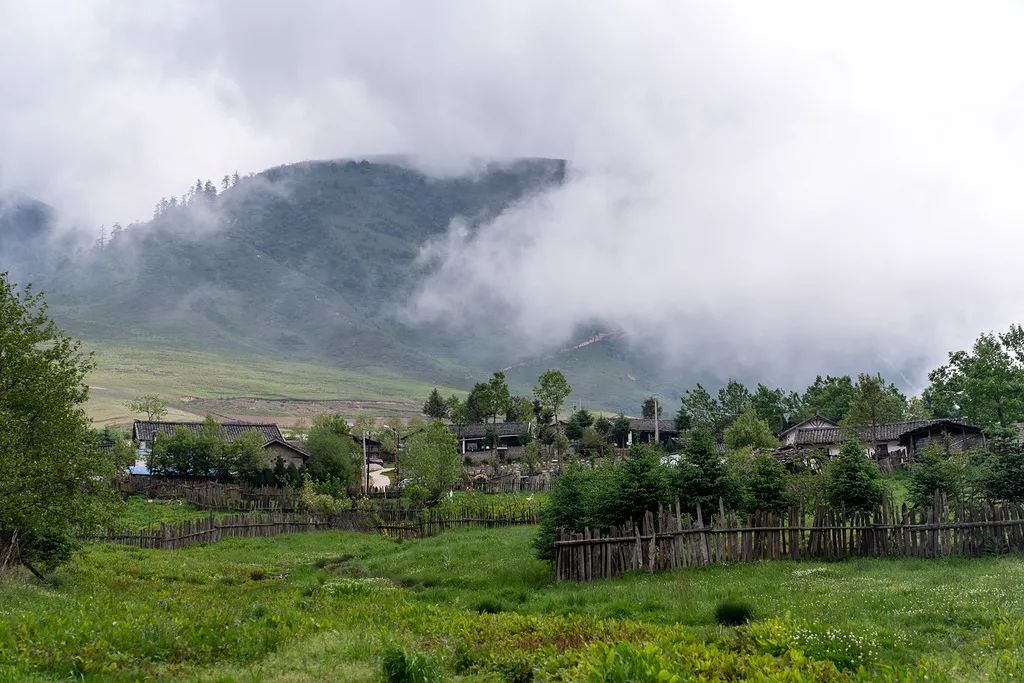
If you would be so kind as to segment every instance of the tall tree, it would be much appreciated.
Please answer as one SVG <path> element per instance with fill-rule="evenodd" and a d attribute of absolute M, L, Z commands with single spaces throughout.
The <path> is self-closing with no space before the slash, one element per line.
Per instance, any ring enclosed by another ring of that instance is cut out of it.
<path fill-rule="evenodd" d="M 750 396 L 750 403 L 759 418 L 765 420 L 775 435 L 779 433 L 795 422 L 795 418 L 802 412 L 802 404 L 800 396 L 794 392 L 788 393 L 781 389 L 773 389 L 759 383 L 756 389 Z"/>
<path fill-rule="evenodd" d="M 117 462 L 97 449 L 84 408 L 89 392 L 83 380 L 94 366 L 90 356 L 81 351 L 80 343 L 63 334 L 48 317 L 44 298 L 30 289 L 19 290 L 0 273 L 0 451 L 3 455 L 3 474 L 0 478 L 0 559 L 17 558 L 33 567 L 36 562 L 49 567 L 67 558 L 76 547 L 76 533 L 103 521 L 108 509 Z"/>
<path fill-rule="evenodd" d="M 727 447 L 734 450 L 747 447 L 758 448 L 773 448 L 777 446 L 778 442 L 767 422 L 760 418 L 750 404 L 724 433 L 724 442 Z"/>
<path fill-rule="evenodd" d="M 585 409 L 581 409 L 573 413 L 566 428 L 566 436 L 572 440 L 577 440 L 581 438 L 585 429 L 593 425 L 594 419 L 591 413 Z"/>
<path fill-rule="evenodd" d="M 532 422 L 535 415 L 533 402 L 529 398 L 521 396 L 511 396 L 506 407 L 505 421 L 527 423 Z"/>
<path fill-rule="evenodd" d="M 1023 334 L 1018 326 L 1003 335 L 983 334 L 976 341 L 971 350 L 950 353 L 948 363 L 929 373 L 930 386 L 922 393 L 922 402 L 937 417 L 961 417 L 974 424 L 988 428 L 1000 425 L 1006 426 L 1024 420 L 1024 345 L 1021 341 Z"/>
<path fill-rule="evenodd" d="M 906 399 L 893 384 L 887 384 L 880 374 L 870 375 L 861 373 L 859 376 L 849 408 L 842 424 L 853 439 L 859 439 L 861 434 L 866 430 L 873 445 L 878 441 L 877 429 L 879 425 L 902 420 L 906 412 Z"/>
<path fill-rule="evenodd" d="M 347 423 L 340 415 L 315 415 L 306 442 L 306 448 L 310 454 L 307 465 L 310 476 L 316 481 L 333 481 L 351 490 L 358 489 L 363 464 L 362 455 Z"/>
<path fill-rule="evenodd" d="M 455 437 L 444 423 L 439 420 L 434 420 L 427 425 L 424 430 L 410 437 L 406 443 L 404 458 L 406 470 L 410 479 L 422 486 L 435 498 L 457 482 L 462 473 L 462 464 L 459 459 L 458 443 Z"/>
<path fill-rule="evenodd" d="M 743 412 L 750 397 L 748 389 L 741 383 L 731 378 L 725 386 L 719 390 L 717 403 L 720 409 L 720 415 L 716 430 L 720 432 L 729 427 L 736 418 Z"/>
<path fill-rule="evenodd" d="M 492 424 L 496 424 L 498 415 L 502 415 L 507 411 L 511 398 L 510 391 L 503 372 L 498 371 L 493 373 L 492 377 L 487 384 L 488 389 L 487 394 L 488 403 L 487 412 L 492 419 Z"/>
<path fill-rule="evenodd" d="M 436 419 L 442 419 L 448 417 L 449 413 L 448 407 L 442 398 L 437 388 L 434 388 L 430 394 L 423 407 L 422 412 L 428 417 Z"/>
<path fill-rule="evenodd" d="M 550 369 L 539 376 L 537 385 L 533 386 L 533 393 L 544 409 L 551 412 L 553 419 L 557 422 L 559 409 L 571 392 L 571 387 L 567 381 L 565 376 L 560 370 Z"/>
<path fill-rule="evenodd" d="M 707 430 L 712 433 L 716 433 L 722 420 L 723 412 L 721 406 L 708 390 L 699 383 L 692 389 L 687 389 L 681 399 L 681 410 L 689 416 L 690 428 Z"/>
<path fill-rule="evenodd" d="M 823 378 L 819 375 L 811 385 L 807 387 L 802 397 L 803 409 L 800 419 L 817 415 L 833 421 L 838 422 L 845 418 L 853 398 L 855 392 L 853 380 L 848 376 L 827 376 Z"/>
<path fill-rule="evenodd" d="M 145 415 L 148 421 L 157 421 L 162 419 L 168 414 L 168 406 L 166 401 L 154 394 L 147 394 L 135 398 L 122 404 L 131 412 Z"/>
<path fill-rule="evenodd" d="M 656 397 L 652 396 L 644 400 L 642 407 L 642 418 L 647 419 L 651 419 L 660 418 L 663 411 L 663 406 L 660 401 L 658 401 Z"/>

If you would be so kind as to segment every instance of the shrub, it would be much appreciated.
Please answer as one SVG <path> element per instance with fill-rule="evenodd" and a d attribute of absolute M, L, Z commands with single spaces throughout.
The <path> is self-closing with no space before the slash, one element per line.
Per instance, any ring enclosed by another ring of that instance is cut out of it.
<path fill-rule="evenodd" d="M 952 498 L 958 497 L 962 491 L 961 470 L 937 445 L 929 445 L 917 457 L 917 461 L 910 469 L 910 476 L 907 486 L 910 499 L 915 506 L 927 506 L 932 503 L 935 492 L 941 492 Z"/>
<path fill-rule="evenodd" d="M 716 606 L 714 611 L 714 615 L 716 622 L 724 626 L 738 626 L 749 622 L 753 619 L 754 613 L 753 607 L 750 603 L 739 600 L 728 599 L 720 601 Z"/>
<path fill-rule="evenodd" d="M 741 481 L 726 465 L 716 445 L 713 434 L 705 428 L 693 429 L 682 447 L 686 457 L 680 460 L 672 469 L 670 475 L 672 493 L 676 496 L 691 510 L 695 510 L 698 503 L 707 511 L 717 508 L 719 497 L 723 500 L 726 507 L 732 509 L 739 507 L 742 501 L 743 489 Z"/>
<path fill-rule="evenodd" d="M 825 495 L 829 503 L 835 507 L 850 510 L 868 510 L 881 504 L 883 497 L 883 485 L 881 481 L 881 474 L 876 463 L 866 456 L 864 448 L 858 443 L 851 441 L 842 446 L 840 455 L 826 467 Z"/>
<path fill-rule="evenodd" d="M 778 513 L 786 509 L 791 503 L 791 497 L 788 491 L 788 476 L 784 467 L 774 458 L 769 455 L 763 455 L 756 458 L 746 478 L 745 485 L 749 508 L 753 510 L 769 511 Z"/>
<path fill-rule="evenodd" d="M 996 443 L 996 450 L 988 458 L 984 484 L 985 491 L 990 497 L 1010 502 L 1024 502 L 1024 448 L 1020 443 L 1004 440 L 1000 443 Z"/>
<path fill-rule="evenodd" d="M 429 656 L 414 652 L 410 653 L 394 646 L 385 652 L 382 661 L 382 682 L 387 683 L 439 683 L 441 679 L 439 668 L 434 660 Z"/>
<path fill-rule="evenodd" d="M 479 600 L 475 603 L 474 608 L 478 613 L 485 614 L 497 614 L 505 611 L 505 606 L 503 602 L 493 597 L 486 597 Z"/>

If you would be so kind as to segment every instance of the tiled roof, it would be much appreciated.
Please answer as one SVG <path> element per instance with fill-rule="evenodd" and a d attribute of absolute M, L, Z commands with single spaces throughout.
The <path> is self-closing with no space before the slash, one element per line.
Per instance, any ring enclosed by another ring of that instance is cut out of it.
<path fill-rule="evenodd" d="M 904 421 L 877 425 L 874 434 L 871 427 L 863 428 L 860 432 L 859 438 L 863 441 L 894 441 L 906 434 L 921 428 L 945 423 L 954 426 L 962 426 L 972 430 L 979 429 L 956 420 L 946 419 Z M 797 432 L 794 445 L 824 445 L 840 443 L 848 438 L 840 427 L 826 427 L 824 428 L 801 429 Z"/>
<path fill-rule="evenodd" d="M 152 442 L 156 434 L 172 434 L 180 428 L 184 428 L 199 433 L 204 427 L 205 422 L 174 422 L 152 421 L 135 421 L 133 428 L 133 438 L 138 441 Z M 288 445 L 280 430 L 276 424 L 264 424 L 227 422 L 220 425 L 225 429 L 227 439 L 231 441 L 243 434 L 252 431 L 258 431 L 263 438 L 264 442 L 279 441 Z"/>
<path fill-rule="evenodd" d="M 653 433 L 655 429 L 655 419 L 630 419 L 630 430 L 638 432 L 648 432 Z M 674 420 L 666 419 L 658 419 L 658 426 L 659 433 L 674 434 L 678 432 L 676 425 Z"/>
<path fill-rule="evenodd" d="M 474 439 L 484 437 L 487 432 L 493 430 L 500 436 L 517 436 L 529 430 L 529 423 L 511 422 L 498 422 L 497 424 L 485 423 L 472 423 L 459 426 L 454 424 L 449 425 L 449 429 L 457 436 L 461 438 Z"/>

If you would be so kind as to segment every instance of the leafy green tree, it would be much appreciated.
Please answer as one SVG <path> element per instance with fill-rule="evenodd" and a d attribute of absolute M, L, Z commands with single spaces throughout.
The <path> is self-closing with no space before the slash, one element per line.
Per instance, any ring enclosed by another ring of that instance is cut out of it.
<path fill-rule="evenodd" d="M 723 420 L 723 409 L 717 400 L 699 383 L 692 389 L 686 390 L 681 399 L 680 414 L 677 414 L 677 427 L 681 429 L 703 429 L 715 434 Z M 688 416 L 688 426 L 679 425 L 681 413 Z"/>
<path fill-rule="evenodd" d="M 686 398 L 683 397 L 679 408 L 674 418 L 676 429 L 681 433 L 685 433 L 693 427 L 693 418 L 686 405 Z"/>
<path fill-rule="evenodd" d="M 433 420 L 421 431 L 408 439 L 405 447 L 404 460 L 407 474 L 412 481 L 426 489 L 435 498 L 453 486 L 462 475 L 462 464 L 459 457 L 458 441 L 445 424 L 438 420 Z"/>
<path fill-rule="evenodd" d="M 553 561 L 556 535 L 559 529 L 578 529 L 590 524 L 587 499 L 587 489 L 590 484 L 587 472 L 577 465 L 570 465 L 552 488 L 548 503 L 541 509 L 538 534 L 534 541 L 534 546 L 538 558 Z"/>
<path fill-rule="evenodd" d="M 747 505 L 751 510 L 781 513 L 791 505 L 792 501 L 789 492 L 788 476 L 784 467 L 774 458 L 769 455 L 756 456 L 750 471 L 744 480 L 747 497 Z"/>
<path fill-rule="evenodd" d="M 325 482 L 333 480 L 345 488 L 352 489 L 358 488 L 363 465 L 361 448 L 354 438 L 346 421 L 339 415 L 322 414 L 314 416 L 313 423 L 306 440 L 306 449 L 310 454 L 307 463 L 308 474 L 315 481 Z"/>
<path fill-rule="evenodd" d="M 488 413 L 492 418 L 492 423 L 497 423 L 497 415 L 505 414 L 509 407 L 512 398 L 505 377 L 504 372 L 494 372 L 492 378 L 487 382 L 488 390 L 487 394 L 488 400 Z"/>
<path fill-rule="evenodd" d="M 616 446 L 620 448 L 624 448 L 628 440 L 630 429 L 630 420 L 620 413 L 612 422 L 609 434 Z"/>
<path fill-rule="evenodd" d="M 608 504 L 607 514 L 612 524 L 620 524 L 628 519 L 638 523 L 647 511 L 657 511 L 659 505 L 665 505 L 669 503 L 671 491 L 668 470 L 661 461 L 662 451 L 653 445 L 639 444 L 631 447 L 628 454 L 615 469 L 614 488 Z"/>
<path fill-rule="evenodd" d="M 437 388 L 434 388 L 425 403 L 422 410 L 423 414 L 430 418 L 437 419 L 447 418 L 449 415 L 449 410 L 448 406 L 442 398 Z"/>
<path fill-rule="evenodd" d="M 670 479 L 673 492 L 689 510 L 694 510 L 698 502 L 707 513 L 717 508 L 718 499 L 722 498 L 724 504 L 731 509 L 738 508 L 742 501 L 742 485 L 737 476 L 728 470 L 723 459 L 716 446 L 714 436 L 709 430 L 702 428 L 694 428 L 684 443 L 684 457 L 670 471 Z"/>
<path fill-rule="evenodd" d="M 451 421 L 456 427 L 461 438 L 462 427 L 473 421 L 471 413 L 466 401 L 462 401 L 456 396 L 452 394 L 446 401 Z"/>
<path fill-rule="evenodd" d="M 725 432 L 724 437 L 724 442 L 727 447 L 734 450 L 747 447 L 756 448 L 774 448 L 778 446 L 778 442 L 765 420 L 759 418 L 752 405 L 748 404 L 741 414 Z"/>
<path fill-rule="evenodd" d="M 117 462 L 97 449 L 84 408 L 89 392 L 83 380 L 93 367 L 92 358 L 81 350 L 80 343 L 63 334 L 48 317 L 44 299 L 29 288 L 20 291 L 0 273 L 0 451 L 3 455 L 3 474 L 0 478 L 0 560 L 18 557 L 28 565 L 49 568 L 68 558 L 76 546 L 75 533 L 107 520 Z M 3 547 L 19 552 L 4 553 Z"/>
<path fill-rule="evenodd" d="M 642 407 L 642 419 L 654 419 L 661 416 L 663 407 L 660 401 L 658 401 L 656 397 L 652 396 L 644 400 Z"/>
<path fill-rule="evenodd" d="M 505 419 L 508 421 L 527 423 L 531 422 L 535 419 L 534 404 L 529 398 L 520 396 L 512 396 L 509 400 L 506 409 Z"/>
<path fill-rule="evenodd" d="M 476 383 L 465 400 L 465 408 L 469 422 L 478 423 L 486 422 L 489 417 L 492 404 L 491 387 L 486 383 Z"/>
<path fill-rule="evenodd" d="M 602 435 L 595 427 L 590 426 L 583 429 L 577 448 L 581 456 L 593 459 L 605 456 L 610 453 L 611 448 L 606 436 Z"/>
<path fill-rule="evenodd" d="M 916 455 L 916 462 L 910 467 L 910 476 L 907 485 L 909 497 L 913 505 L 923 507 L 931 506 L 935 492 L 942 492 L 951 500 L 957 500 L 963 492 L 963 481 L 962 470 L 941 447 L 931 444 Z"/>
<path fill-rule="evenodd" d="M 538 384 L 533 387 L 533 394 L 545 410 L 551 413 L 553 419 L 557 421 L 560 408 L 571 392 L 571 387 L 567 381 L 565 376 L 560 370 L 550 369 L 540 375 L 538 379 Z"/>
<path fill-rule="evenodd" d="M 905 414 L 906 420 L 929 420 L 935 417 L 929 409 L 921 397 L 916 396 L 908 399 Z"/>
<path fill-rule="evenodd" d="M 906 412 L 906 399 L 893 384 L 886 384 L 880 374 L 874 375 L 860 374 L 846 415 L 842 423 L 847 432 L 854 438 L 858 438 L 863 431 L 869 434 L 873 445 L 877 440 L 877 429 L 879 425 L 902 420 Z"/>
<path fill-rule="evenodd" d="M 266 466 L 262 435 L 254 430 L 241 434 L 233 440 L 225 443 L 221 450 L 222 458 L 218 468 L 222 477 L 228 479 L 235 478 L 253 480 Z"/>
<path fill-rule="evenodd" d="M 1024 345 L 1021 341 L 1021 327 L 1014 326 L 1004 335 L 983 334 L 976 341 L 971 350 L 950 353 L 948 363 L 929 373 L 930 386 L 921 394 L 923 403 L 935 417 L 959 417 L 982 427 L 990 427 L 1024 421 L 1024 364 L 1021 357 Z"/>
<path fill-rule="evenodd" d="M 152 394 L 146 394 L 125 402 L 123 405 L 132 413 L 145 415 L 147 420 L 152 421 L 158 421 L 163 419 L 168 413 L 168 407 L 167 402 L 156 395 Z"/>
<path fill-rule="evenodd" d="M 571 440 L 575 441 L 581 438 L 585 429 L 593 425 L 594 419 L 591 413 L 585 409 L 581 409 L 572 414 L 566 429 L 566 436 Z"/>
<path fill-rule="evenodd" d="M 878 464 L 866 456 L 864 447 L 856 441 L 849 441 L 842 445 L 839 456 L 826 467 L 825 497 L 832 506 L 850 511 L 861 510 L 869 510 L 881 504 L 884 492 Z"/>
<path fill-rule="evenodd" d="M 853 380 L 848 376 L 827 376 L 823 378 L 819 375 L 811 385 L 807 387 L 802 397 L 802 414 L 796 419 L 802 419 L 816 415 L 838 422 L 845 418 L 854 397 L 855 391 Z"/>
<path fill-rule="evenodd" d="M 750 396 L 749 403 L 753 408 L 758 417 L 766 422 L 774 434 L 778 434 L 794 422 L 794 418 L 802 413 L 802 404 L 800 396 L 794 392 L 787 393 L 781 389 L 773 389 L 759 383 L 756 389 Z"/>
<path fill-rule="evenodd" d="M 540 469 L 540 449 L 537 441 L 530 441 L 524 448 L 523 460 L 529 474 L 536 474 Z"/>
<path fill-rule="evenodd" d="M 717 403 L 721 412 L 718 421 L 715 426 L 716 432 L 720 433 L 729 427 L 736 418 L 743 412 L 750 398 L 749 390 L 741 383 L 731 378 L 724 387 L 719 390 Z"/>

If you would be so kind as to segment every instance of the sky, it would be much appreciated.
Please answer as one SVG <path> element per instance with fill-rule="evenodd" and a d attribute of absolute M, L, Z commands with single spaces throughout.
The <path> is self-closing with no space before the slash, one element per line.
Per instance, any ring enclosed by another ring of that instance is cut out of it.
<path fill-rule="evenodd" d="M 925 371 L 984 332 L 1020 321 L 1024 289 L 1024 205 L 1019 199 L 1024 153 L 1024 6 L 1019 3 L 871 2 L 378 2 L 60 2 L 0 0 L 0 191 L 19 191 L 56 205 L 70 223 L 88 227 L 147 218 L 159 197 L 181 194 L 196 177 L 213 178 L 308 159 L 406 153 L 433 174 L 458 174 L 474 159 L 540 156 L 569 159 L 571 171 L 566 185 L 514 207 L 471 233 L 458 223 L 423 255 L 436 268 L 410 303 L 412 318 L 427 321 L 465 315 L 484 302 L 500 306 L 531 348 L 565 344 L 583 324 L 615 329 L 672 365 L 798 382 L 820 372 L 880 371 L 912 389 L 921 385 Z"/>

